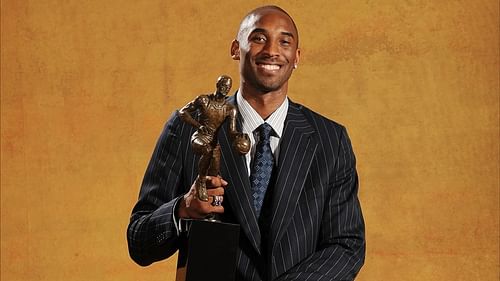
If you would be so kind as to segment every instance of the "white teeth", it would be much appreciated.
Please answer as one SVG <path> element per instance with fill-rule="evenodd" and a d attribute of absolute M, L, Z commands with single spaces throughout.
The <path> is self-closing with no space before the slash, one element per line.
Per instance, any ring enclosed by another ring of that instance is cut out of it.
<path fill-rule="evenodd" d="M 280 69 L 280 66 L 278 65 L 269 65 L 263 64 L 260 66 L 267 70 L 276 70 Z"/>

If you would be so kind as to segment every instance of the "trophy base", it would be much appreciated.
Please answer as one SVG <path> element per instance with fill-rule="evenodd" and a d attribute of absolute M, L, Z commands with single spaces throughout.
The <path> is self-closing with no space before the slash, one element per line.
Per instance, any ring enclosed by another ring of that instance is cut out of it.
<path fill-rule="evenodd" d="M 234 281 L 236 268 L 236 258 L 239 241 L 239 230 L 240 226 L 236 224 L 225 223 L 214 220 L 191 220 L 187 238 L 182 240 L 178 257 L 176 281 L 198 281 L 202 280 L 211 281 Z"/>

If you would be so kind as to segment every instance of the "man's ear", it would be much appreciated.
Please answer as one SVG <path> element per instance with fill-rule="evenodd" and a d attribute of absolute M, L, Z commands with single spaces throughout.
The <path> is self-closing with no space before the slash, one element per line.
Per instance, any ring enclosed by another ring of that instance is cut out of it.
<path fill-rule="evenodd" d="M 294 68 L 298 68 L 297 67 L 300 60 L 300 50 L 301 49 L 297 48 L 296 53 L 296 55 L 294 63 Z"/>
<path fill-rule="evenodd" d="M 239 47 L 239 43 L 236 39 L 232 41 L 231 46 L 231 56 L 233 60 L 240 60 L 240 52 Z"/>

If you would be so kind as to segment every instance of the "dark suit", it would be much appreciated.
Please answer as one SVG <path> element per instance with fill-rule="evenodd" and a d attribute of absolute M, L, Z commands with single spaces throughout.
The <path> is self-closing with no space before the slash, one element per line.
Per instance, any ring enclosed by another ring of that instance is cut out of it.
<path fill-rule="evenodd" d="M 348 136 L 344 127 L 319 115 L 300 105 L 290 102 L 289 108 L 280 144 L 278 164 L 274 171 L 272 186 L 268 189 L 261 219 L 257 219 L 252 205 L 250 184 L 244 156 L 237 155 L 232 149 L 226 126 L 218 133 L 222 152 L 221 176 L 229 182 L 225 195 L 225 205 L 224 221 L 239 223 L 242 229 L 238 257 L 237 280 L 353 280 L 363 264 L 365 252 L 364 224 L 357 195 L 358 181 L 355 165 L 355 159 Z M 161 135 L 145 175 L 138 202 L 134 208 L 128 230 L 129 254 L 138 264 L 145 265 L 166 258 L 173 254 L 178 248 L 178 239 L 172 218 L 174 204 L 190 187 L 196 177 L 197 158 L 191 150 L 190 139 L 194 129 L 180 120 L 178 114 L 174 113 Z M 234 103 L 234 96 L 229 101 Z"/>

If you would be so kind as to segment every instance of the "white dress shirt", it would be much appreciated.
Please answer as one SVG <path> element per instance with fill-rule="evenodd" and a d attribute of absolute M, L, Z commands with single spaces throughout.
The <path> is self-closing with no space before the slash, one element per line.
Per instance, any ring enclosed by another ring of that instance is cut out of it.
<path fill-rule="evenodd" d="M 282 104 L 265 120 L 261 117 L 243 97 L 240 92 L 237 92 L 236 99 L 239 112 L 241 115 L 242 132 L 249 135 L 251 142 L 251 150 L 246 156 L 246 160 L 248 175 L 251 173 L 251 163 L 255 153 L 256 145 L 259 140 L 259 135 L 256 130 L 262 123 L 268 123 L 273 129 L 270 140 L 270 145 L 277 166 L 278 162 L 279 148 L 280 139 L 282 135 L 284 127 L 284 123 L 287 115 L 289 103 L 288 97 L 286 97 Z"/>

